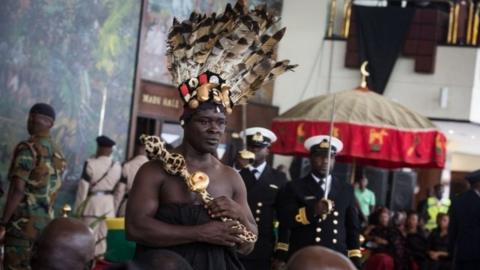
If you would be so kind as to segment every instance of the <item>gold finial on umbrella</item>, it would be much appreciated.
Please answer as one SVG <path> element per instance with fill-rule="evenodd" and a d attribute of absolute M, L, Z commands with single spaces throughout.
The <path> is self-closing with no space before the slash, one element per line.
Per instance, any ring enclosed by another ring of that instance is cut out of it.
<path fill-rule="evenodd" d="M 368 66 L 368 61 L 364 61 L 361 66 L 360 69 L 360 70 L 362 77 L 360 87 L 363 89 L 367 89 L 368 87 L 366 78 L 371 75 L 370 74 L 366 69 L 367 64 Z"/>

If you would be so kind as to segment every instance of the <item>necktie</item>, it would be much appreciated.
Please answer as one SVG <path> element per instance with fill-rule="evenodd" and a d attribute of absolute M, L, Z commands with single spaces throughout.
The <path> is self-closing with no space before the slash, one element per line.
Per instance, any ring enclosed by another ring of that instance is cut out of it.
<path fill-rule="evenodd" d="M 319 197 L 322 198 L 323 198 L 323 197 L 325 193 L 325 188 L 324 190 L 323 186 L 325 182 L 325 179 L 320 179 L 319 183 L 318 181 L 319 187 Z"/>
<path fill-rule="evenodd" d="M 258 180 L 259 176 L 258 173 L 259 175 L 259 171 L 256 169 L 252 169 L 251 171 L 255 178 Z"/>

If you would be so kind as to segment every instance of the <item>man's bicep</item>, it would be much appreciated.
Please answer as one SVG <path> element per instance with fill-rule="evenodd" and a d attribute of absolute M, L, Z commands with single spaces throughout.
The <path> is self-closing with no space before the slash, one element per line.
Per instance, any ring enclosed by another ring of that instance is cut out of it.
<path fill-rule="evenodd" d="M 159 203 L 158 200 L 158 195 L 159 189 L 161 182 L 158 175 L 151 166 L 146 165 L 141 167 L 135 177 L 134 183 L 129 193 L 129 197 L 127 205 L 127 213 L 131 214 L 135 216 L 144 216 L 142 215 L 154 216 L 158 208 Z"/>
<path fill-rule="evenodd" d="M 11 181 L 15 178 L 25 181 L 27 181 L 29 178 L 31 172 L 34 168 L 35 164 L 34 158 L 30 150 L 28 149 L 22 149 L 24 150 L 20 150 L 16 156 L 14 162 L 13 160 L 13 165 L 10 172 L 9 173 L 9 177 Z"/>

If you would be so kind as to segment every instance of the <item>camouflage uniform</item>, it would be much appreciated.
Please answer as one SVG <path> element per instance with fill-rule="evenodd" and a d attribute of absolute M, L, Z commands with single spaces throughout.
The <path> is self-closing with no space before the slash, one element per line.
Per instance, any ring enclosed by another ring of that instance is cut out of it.
<path fill-rule="evenodd" d="M 30 260 L 32 245 L 39 233 L 53 218 L 53 206 L 57 192 L 61 185 L 61 178 L 65 165 L 65 161 L 62 154 L 54 146 L 49 137 L 32 137 L 28 141 L 22 142 L 16 146 L 8 177 L 11 181 L 15 177 L 25 182 L 25 195 L 6 226 L 5 249 L 5 270 L 9 270 L 30 269 Z"/>

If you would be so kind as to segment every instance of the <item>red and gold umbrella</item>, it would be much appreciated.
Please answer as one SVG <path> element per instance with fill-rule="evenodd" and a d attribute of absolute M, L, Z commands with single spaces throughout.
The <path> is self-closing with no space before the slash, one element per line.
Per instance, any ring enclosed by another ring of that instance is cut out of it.
<path fill-rule="evenodd" d="M 344 144 L 344 149 L 337 155 L 337 160 L 345 162 L 354 162 L 358 164 L 387 168 L 414 167 L 443 168 L 445 163 L 446 139 L 433 123 L 425 117 L 408 109 L 401 105 L 365 88 L 357 89 L 319 96 L 303 101 L 275 119 L 272 124 L 272 129 L 278 136 L 277 142 L 272 145 L 272 152 L 277 154 L 294 155 L 306 155 L 307 152 L 303 145 L 305 139 L 311 136 L 322 134 L 329 134 L 332 104 L 335 104 L 335 118 L 333 126 L 332 135 L 341 139 Z"/>

